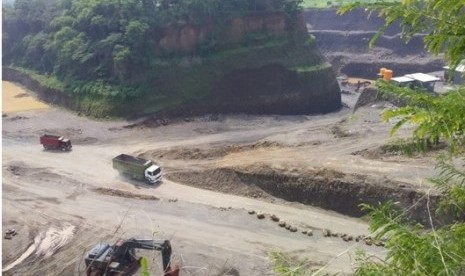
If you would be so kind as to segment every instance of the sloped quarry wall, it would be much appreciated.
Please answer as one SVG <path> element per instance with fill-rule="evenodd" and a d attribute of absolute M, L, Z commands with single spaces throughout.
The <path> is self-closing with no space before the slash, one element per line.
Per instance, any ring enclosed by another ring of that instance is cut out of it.
<path fill-rule="evenodd" d="M 442 56 L 436 57 L 430 55 L 424 45 L 423 40 L 424 35 L 415 35 L 408 43 L 400 37 L 401 27 L 395 23 L 385 31 L 379 38 L 372 49 L 369 49 L 369 41 L 384 24 L 384 18 L 380 17 L 376 13 L 370 14 L 362 9 L 356 9 L 343 15 L 338 15 L 336 9 L 312 9 L 305 11 L 305 18 L 310 34 L 314 36 L 319 47 L 333 66 L 336 72 L 346 74 L 353 77 L 359 77 L 371 79 L 375 79 L 380 68 L 385 67 L 393 70 L 395 76 L 417 72 L 432 72 L 441 70 L 444 64 Z"/>
<path fill-rule="evenodd" d="M 298 72 L 287 69 L 281 65 L 277 64 L 271 64 L 255 69 L 245 69 L 232 71 L 217 83 L 214 89 L 214 97 L 218 103 L 218 109 L 233 112 L 255 113 L 296 114 L 326 113 L 338 109 L 340 105 L 340 97 L 332 68 L 328 67 L 308 72 Z"/>
<path fill-rule="evenodd" d="M 289 69 L 280 64 L 270 64 L 257 68 L 248 68 L 231 70 L 222 77 L 214 84 L 211 94 L 204 98 L 197 100 L 192 100 L 175 108 L 160 112 L 156 116 L 176 117 L 183 116 L 196 116 L 211 113 L 231 113 L 264 114 L 296 115 L 301 114 L 319 114 L 331 112 L 337 110 L 341 107 L 341 101 L 340 90 L 331 66 L 307 72 L 297 72 Z"/>
<path fill-rule="evenodd" d="M 315 43 L 307 33 L 303 14 L 298 15 L 292 25 L 284 13 L 260 13 L 227 20 L 225 24 L 219 27 L 206 22 L 202 25 L 172 25 L 163 31 L 158 51 L 162 53 L 171 52 L 189 53 L 183 57 L 165 58 L 161 60 L 165 65 L 158 68 L 152 84 L 155 93 L 166 95 L 183 94 L 170 106 L 156 112 L 153 117 L 165 117 L 192 116 L 215 113 L 279 114 L 284 115 L 326 113 L 341 109 L 341 97 L 335 74 L 330 65 L 325 59 Z M 136 102 L 132 107 L 126 107 L 127 112 L 139 116 L 150 115 L 138 106 L 142 105 Z"/>
<path fill-rule="evenodd" d="M 72 94 L 61 90 L 50 88 L 43 84 L 36 78 L 21 70 L 15 68 L 3 67 L 2 70 L 2 80 L 18 83 L 22 85 L 33 92 L 36 97 L 42 101 L 59 106 L 81 113 L 88 115 L 92 115 L 97 117 L 112 114 L 117 114 L 117 109 L 121 108 L 121 102 L 115 100 L 111 98 L 106 98 L 102 96 L 96 95 L 89 96 Z M 99 101 L 98 110 L 95 108 L 97 100 Z M 106 102 L 106 104 L 102 106 L 101 102 Z"/>
<path fill-rule="evenodd" d="M 161 54 L 172 53 L 193 53 L 197 51 L 199 47 L 218 49 L 230 48 L 238 44 L 251 40 L 251 36 L 258 35 L 264 35 L 276 38 L 285 38 L 289 36 L 289 19 L 283 12 L 267 12 L 265 13 L 253 13 L 240 17 L 220 19 L 214 16 L 210 19 L 205 19 L 203 14 L 199 16 L 191 15 L 194 17 L 201 17 L 193 20 L 195 22 L 173 23 L 165 27 L 154 30 L 154 36 L 158 41 L 155 51 Z M 302 13 L 297 16 L 296 24 L 293 27 L 296 36 L 305 36 L 307 31 Z"/>
<path fill-rule="evenodd" d="M 326 9 L 309 9 L 305 11 L 305 18 L 308 29 L 321 30 L 354 31 L 358 30 L 361 31 L 377 31 L 379 27 L 383 26 L 385 22 L 384 18 L 374 13 L 370 15 L 363 8 L 355 9 L 343 15 L 337 15 L 337 8 L 330 8 Z M 401 30 L 398 25 L 395 24 L 386 30 L 385 34 L 391 36 L 399 33 Z"/>
<path fill-rule="evenodd" d="M 157 33 L 160 44 L 153 51 L 160 51 L 160 58 L 147 81 L 145 94 L 133 99 L 94 95 L 75 95 L 69 91 L 59 91 L 51 89 L 23 71 L 4 68 L 3 79 L 22 83 L 30 89 L 36 91 L 41 99 L 91 116 L 117 116 L 134 118 L 148 115 L 161 116 L 184 116 L 221 113 L 280 114 L 284 115 L 325 113 L 335 111 L 341 108 L 341 93 L 331 66 L 324 58 L 313 40 L 309 39 L 302 15 L 296 17 L 294 28 L 290 31 L 288 18 L 282 14 L 270 13 L 229 20 L 223 28 L 225 32 L 219 34 L 212 45 L 212 27 L 207 25 L 174 24 Z"/>
<path fill-rule="evenodd" d="M 28 75 L 18 70 L 12 68 L 4 67 L 2 69 L 2 79 L 6 81 L 16 82 L 21 84 L 30 90 L 34 92 L 37 98 L 45 102 L 61 106 L 68 108 L 72 108 L 73 102 L 70 96 L 66 94 L 61 91 L 45 87 L 39 81 L 32 78 Z"/>
<path fill-rule="evenodd" d="M 297 202 L 335 211 L 345 215 L 356 217 L 365 215 L 358 205 L 365 203 L 374 206 L 389 200 L 396 201 L 398 206 L 406 210 L 412 219 L 427 225 L 429 221 L 429 216 L 426 204 L 430 201 L 431 214 L 434 214 L 434 209 L 437 204 L 438 196 L 433 194 L 428 197 L 423 192 L 410 188 L 407 184 L 355 174 L 351 175 L 340 172 L 324 169 L 317 169 L 303 173 L 293 174 L 289 172 L 284 172 L 267 167 L 257 168 L 226 168 L 198 171 L 178 171 L 166 174 L 168 179 L 206 189 L 212 189 L 228 193 L 258 197 L 265 197 L 269 195 L 292 202 Z M 444 217 L 440 220 L 449 219 Z"/>

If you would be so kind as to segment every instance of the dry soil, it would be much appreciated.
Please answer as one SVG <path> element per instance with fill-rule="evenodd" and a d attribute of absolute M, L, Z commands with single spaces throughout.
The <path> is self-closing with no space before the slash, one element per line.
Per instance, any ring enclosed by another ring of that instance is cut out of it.
<path fill-rule="evenodd" d="M 362 249 L 379 256 L 384 256 L 384 248 L 353 241 L 345 242 L 340 238 L 323 236 L 323 229 L 355 236 L 368 234 L 366 222 L 311 206 L 283 200 L 253 186 L 245 186 L 231 171 L 266 175 L 268 171 L 297 175 L 326 170 L 337 176 L 354 174 L 377 179 L 388 179 L 412 185 L 421 190 L 430 188 L 424 179 L 433 173 L 434 159 L 428 156 L 409 158 L 401 155 L 377 153 L 377 149 L 388 143 L 390 123 L 382 123 L 379 115 L 386 104 L 381 103 L 361 108 L 354 114 L 351 109 L 358 95 L 352 92 L 342 97 L 347 107 L 337 113 L 315 116 L 265 116 L 225 115 L 190 118 L 154 128 L 139 127 L 136 121 L 99 121 L 83 117 L 55 107 L 22 110 L 22 102 L 10 103 L 10 99 L 28 99 L 32 93 L 4 83 L 3 95 L 4 105 L 14 105 L 14 109 L 4 110 L 2 135 L 3 211 L 2 230 L 13 228 L 19 233 L 10 240 L 3 239 L 2 260 L 4 275 L 83 275 L 82 259 L 86 251 L 99 242 L 113 243 L 119 237 L 170 239 L 173 247 L 173 262 L 181 267 L 182 275 L 274 275 L 268 254 L 275 249 L 306 260 L 312 268 L 331 273 L 351 274 L 355 250 Z M 153 186 L 120 177 L 112 168 L 110 159 L 121 153 L 133 154 L 152 158 L 164 168 L 165 176 L 162 184 Z M 73 143 L 73 150 L 69 152 L 44 151 L 39 143 L 39 136 L 45 132 L 69 136 Z M 157 253 L 140 251 L 150 257 L 152 275 L 159 273 L 161 259 Z M 290 232 L 269 218 L 273 214 L 297 228 L 298 232 Z M 261 220 L 249 213 L 250 209 L 267 215 Z M 8 98 L 9 93 L 24 94 L 29 97 Z M 312 229 L 315 235 L 309 237 L 300 231 Z M 365 150 L 376 152 L 372 155 L 353 154 Z M 408 133 L 405 129 L 400 135 Z"/>

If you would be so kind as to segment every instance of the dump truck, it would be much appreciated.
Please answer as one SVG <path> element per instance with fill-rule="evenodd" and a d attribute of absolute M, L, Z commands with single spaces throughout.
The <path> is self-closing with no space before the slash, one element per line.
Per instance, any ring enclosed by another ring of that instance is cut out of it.
<path fill-rule="evenodd" d="M 120 154 L 112 159 L 113 168 L 117 170 L 121 174 L 129 176 L 131 178 L 139 180 L 147 180 L 150 184 L 154 184 L 162 181 L 162 171 L 160 167 L 156 165 L 150 160 L 140 158 L 125 154 Z"/>
<path fill-rule="evenodd" d="M 62 136 L 53 135 L 47 134 L 43 134 L 45 135 L 40 136 L 40 144 L 42 144 L 44 149 L 48 150 L 50 149 L 57 150 L 70 151 L 72 148 L 71 140 Z"/>

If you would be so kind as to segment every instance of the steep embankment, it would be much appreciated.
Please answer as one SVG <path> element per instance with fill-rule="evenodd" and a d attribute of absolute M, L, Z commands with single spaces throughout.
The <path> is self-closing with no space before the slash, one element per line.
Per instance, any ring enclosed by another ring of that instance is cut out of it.
<path fill-rule="evenodd" d="M 377 41 L 373 48 L 369 50 L 369 41 L 376 33 L 379 28 L 384 25 L 384 19 L 374 15 L 370 15 L 362 9 L 358 9 L 341 16 L 336 14 L 336 9 L 316 10 L 306 10 L 305 15 L 309 31 L 316 39 L 318 45 L 338 73 L 343 73 L 351 76 L 374 79 L 382 66 L 392 69 L 395 75 L 401 75 L 414 72 L 429 72 L 441 70 L 443 65 L 443 58 L 430 56 L 424 46 L 421 35 L 415 35 L 407 44 L 400 36 L 400 27 L 396 25 L 389 28 Z"/>
<path fill-rule="evenodd" d="M 222 168 L 211 170 L 178 171 L 166 174 L 168 178 L 174 181 L 206 189 L 218 190 L 226 193 L 265 198 L 269 196 L 283 199 L 290 202 L 296 202 L 319 207 L 346 215 L 357 217 L 367 214 L 360 209 L 360 204 L 364 203 L 375 206 L 381 202 L 392 200 L 396 202 L 405 209 L 409 208 L 409 214 L 413 220 L 423 223 L 428 222 L 428 213 L 425 207 L 428 200 L 423 191 L 411 187 L 405 183 L 356 174 L 346 174 L 341 172 L 325 169 L 310 169 L 304 172 L 294 173 L 286 172 L 263 166 L 250 168 Z M 431 206 L 436 206 L 438 195 L 430 195 Z"/>
<path fill-rule="evenodd" d="M 227 21 L 220 29 L 211 22 L 205 22 L 201 24 L 177 23 L 158 30 L 154 30 L 158 43 L 154 49 L 160 56 L 153 68 L 145 93 L 135 98 L 114 96 L 110 94 L 101 95 L 76 93 L 76 89 L 70 91 L 66 85 L 59 87 L 49 86 L 38 75 L 5 67 L 3 79 L 22 83 L 32 90 L 37 91 L 41 99 L 90 115 L 99 116 L 113 115 L 131 117 L 159 114 L 170 116 L 196 115 L 212 113 L 292 114 L 327 113 L 341 108 L 340 91 L 331 65 L 326 62 L 313 40 L 309 38 L 305 28 L 303 16 L 298 16 L 291 22 L 286 14 L 278 13 L 263 13 L 244 16 Z"/>

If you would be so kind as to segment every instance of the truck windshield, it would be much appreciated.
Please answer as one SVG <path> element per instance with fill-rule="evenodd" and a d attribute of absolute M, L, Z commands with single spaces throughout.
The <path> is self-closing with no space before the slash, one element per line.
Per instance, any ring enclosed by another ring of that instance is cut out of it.
<path fill-rule="evenodd" d="M 150 175 L 155 176 L 160 173 L 161 169 L 159 168 L 158 168 L 152 172 L 149 172 Z"/>

